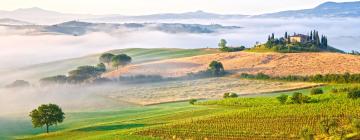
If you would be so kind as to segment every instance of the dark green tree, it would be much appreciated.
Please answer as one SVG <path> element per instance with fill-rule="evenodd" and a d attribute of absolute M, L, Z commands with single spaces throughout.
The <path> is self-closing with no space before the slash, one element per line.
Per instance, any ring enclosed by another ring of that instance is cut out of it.
<path fill-rule="evenodd" d="M 218 42 L 218 47 L 219 45 L 220 49 L 228 47 L 227 46 L 227 41 L 225 39 L 221 39 L 219 43 Z"/>
<path fill-rule="evenodd" d="M 57 125 L 58 123 L 62 123 L 65 118 L 64 113 L 61 108 L 57 105 L 53 104 L 44 104 L 42 105 L 30 112 L 29 116 L 31 117 L 33 126 L 36 128 L 37 127 L 41 127 L 45 126 L 46 127 L 46 131 L 48 134 L 49 130 L 49 127 L 53 125 Z"/>
<path fill-rule="evenodd" d="M 109 53 L 105 53 L 103 54 L 99 57 L 99 61 L 102 63 L 104 63 L 108 65 L 109 67 L 110 65 L 111 61 L 112 63 L 112 58 L 116 55 Z"/>
<path fill-rule="evenodd" d="M 211 73 L 215 76 L 220 76 L 224 75 L 225 71 L 224 72 L 224 68 L 221 62 L 216 61 L 212 61 L 209 65 L 209 69 Z"/>
<path fill-rule="evenodd" d="M 315 95 L 322 94 L 324 93 L 322 89 L 320 88 L 312 88 L 310 92 L 311 95 Z"/>
<path fill-rule="evenodd" d="M 285 104 L 287 102 L 288 96 L 288 95 L 283 94 L 281 95 L 277 97 L 276 97 L 278 101 L 282 104 Z"/>
<path fill-rule="evenodd" d="M 106 72 L 106 67 L 104 63 L 99 63 L 98 65 L 97 63 L 96 69 L 97 67 L 98 71 L 104 73 L 102 72 Z"/>
<path fill-rule="evenodd" d="M 303 93 L 296 92 L 292 95 L 291 99 L 293 103 L 301 104 L 309 102 L 310 98 L 310 97 L 307 96 L 302 94 Z"/>
<path fill-rule="evenodd" d="M 118 55 L 117 55 L 112 58 L 112 62 L 113 66 L 117 68 L 117 70 L 119 66 L 124 66 L 129 64 L 130 62 L 131 64 L 132 59 L 131 57 L 125 54 L 120 54 Z"/>

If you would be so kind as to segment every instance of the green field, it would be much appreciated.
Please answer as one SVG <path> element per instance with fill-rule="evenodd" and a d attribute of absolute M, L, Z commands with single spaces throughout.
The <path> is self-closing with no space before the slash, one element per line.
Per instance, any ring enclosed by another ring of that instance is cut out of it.
<path fill-rule="evenodd" d="M 69 71 L 79 66 L 84 65 L 96 65 L 98 62 L 98 58 L 100 54 L 93 54 L 95 55 L 90 55 L 82 57 L 70 59 L 63 60 L 52 62 L 34 65 L 26 67 L 20 68 L 18 70 L 14 70 L 0 73 L 3 77 L 0 81 L 0 85 L 9 83 L 20 78 L 24 80 L 35 82 L 44 77 L 52 76 L 56 75 L 65 74 Z M 175 58 L 187 57 L 206 54 L 216 53 L 219 50 L 215 49 L 191 49 L 157 48 L 151 49 L 135 48 L 130 49 L 114 50 L 108 52 L 116 54 L 125 53 L 133 58 L 133 63 L 139 63 L 159 60 Z"/>
<path fill-rule="evenodd" d="M 310 127 L 317 135 L 321 133 L 319 125 L 319 121 L 324 118 L 335 118 L 339 120 L 339 126 L 346 128 L 351 118 L 360 118 L 360 99 L 355 100 L 347 98 L 346 93 L 330 93 L 331 88 L 347 87 L 350 85 L 330 85 L 322 87 L 326 94 L 318 95 L 310 95 L 311 98 L 317 100 L 317 102 L 302 104 L 289 104 L 282 105 L 274 98 L 280 94 L 289 94 L 294 92 L 274 93 L 266 97 L 248 97 L 220 100 L 199 101 L 196 105 L 191 105 L 187 102 L 171 103 L 150 106 L 121 108 L 115 109 L 90 112 L 70 112 L 66 113 L 66 119 L 64 123 L 54 127 L 50 130 L 55 131 L 49 134 L 41 134 L 45 129 L 32 128 L 29 118 L 2 119 L 0 127 L 0 134 L 2 139 L 78 139 L 163 139 L 254 139 L 299 139 L 299 132 L 306 127 Z M 299 91 L 308 94 L 309 90 L 299 90 Z M 347 134 L 347 138 L 357 134 Z"/>

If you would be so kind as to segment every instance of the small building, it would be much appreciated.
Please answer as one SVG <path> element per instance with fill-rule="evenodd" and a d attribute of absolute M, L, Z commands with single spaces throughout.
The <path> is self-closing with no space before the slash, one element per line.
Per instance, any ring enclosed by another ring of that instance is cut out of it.
<path fill-rule="evenodd" d="M 297 35 L 290 36 L 290 42 L 293 43 L 306 43 L 309 37 L 309 36 L 301 34 L 295 34 Z"/>

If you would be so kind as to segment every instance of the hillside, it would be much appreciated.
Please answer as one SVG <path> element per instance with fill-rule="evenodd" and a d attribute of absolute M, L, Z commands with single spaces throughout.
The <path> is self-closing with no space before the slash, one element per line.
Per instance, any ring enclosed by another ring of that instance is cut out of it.
<path fill-rule="evenodd" d="M 67 74 L 67 72 L 79 66 L 84 65 L 96 65 L 98 62 L 98 58 L 100 54 L 93 54 L 95 55 L 90 55 L 82 57 L 52 62 L 25 67 L 14 70 L 0 73 L 4 76 L 0 81 L 0 85 L 9 83 L 17 79 L 22 79 L 36 82 L 40 79 L 44 77 L 57 75 L 62 74 Z M 121 53 L 125 53 L 129 55 L 133 58 L 133 63 L 135 64 L 139 63 L 165 59 L 186 57 L 207 54 L 219 52 L 214 49 L 171 49 L 161 48 L 147 49 L 135 48 L 133 49 L 123 49 L 108 51 L 111 53 L 117 54 Z"/>
<path fill-rule="evenodd" d="M 340 3 L 332 2 L 327 2 L 320 5 L 311 9 L 295 10 L 285 11 L 274 13 L 265 14 L 256 16 L 254 17 L 261 18 L 280 18 L 278 17 L 284 18 L 282 17 L 291 18 L 299 18 L 320 17 L 328 17 L 326 18 L 333 17 L 359 17 L 360 15 L 360 1 L 355 1 L 357 2 L 344 2 Z"/>
<path fill-rule="evenodd" d="M 263 53 L 241 52 L 235 52 L 233 53 L 220 53 L 175 59 L 157 61 L 146 63 L 130 65 L 124 68 L 105 74 L 105 77 L 116 77 L 120 75 L 130 75 L 145 74 L 161 75 L 169 77 L 183 76 L 188 73 L 201 71 L 206 69 L 211 61 L 216 60 L 221 61 L 223 64 L 225 69 L 235 74 L 248 73 L 256 74 L 261 72 L 269 75 L 276 76 L 299 75 L 305 75 L 326 74 L 330 73 L 335 74 L 342 74 L 346 72 L 353 73 L 360 73 L 360 57 L 352 55 L 337 53 L 329 53 L 325 52 L 319 53 Z"/>

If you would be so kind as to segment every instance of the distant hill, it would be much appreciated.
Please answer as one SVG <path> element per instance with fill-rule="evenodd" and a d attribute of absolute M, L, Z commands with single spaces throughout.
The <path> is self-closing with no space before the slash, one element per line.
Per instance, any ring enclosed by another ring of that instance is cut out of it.
<path fill-rule="evenodd" d="M 75 21 L 70 21 L 62 23 L 53 25 L 34 25 L 24 26 L 2 25 L 11 29 L 18 30 L 31 29 L 33 34 L 44 33 L 49 33 L 62 34 L 73 35 L 77 36 L 92 32 L 105 32 L 110 33 L 120 31 L 159 31 L 169 33 L 213 33 L 225 30 L 242 28 L 237 26 L 224 26 L 217 24 L 206 25 L 196 24 L 192 24 L 170 23 L 128 23 L 122 24 L 100 23 L 95 23 Z"/>
<path fill-rule="evenodd" d="M 35 24 L 54 24 L 66 21 L 81 19 L 92 18 L 100 17 L 95 15 L 79 14 L 70 14 L 62 13 L 54 11 L 46 10 L 36 7 L 32 7 L 34 8 L 23 8 L 11 11 L 0 11 L 0 18 L 9 18 L 19 20 L 27 21 L 31 22 Z"/>
<path fill-rule="evenodd" d="M 15 80 L 21 79 L 33 82 L 37 82 L 40 78 L 62 74 L 67 74 L 67 72 L 79 66 L 84 65 L 96 65 L 98 62 L 98 58 L 101 54 L 93 54 L 95 55 L 90 55 L 82 57 L 51 62 L 24 67 L 14 70 L 3 72 L 0 73 L 3 76 L 0 80 L 0 86 L 13 82 Z M 216 53 L 219 51 L 215 49 L 180 49 L 162 48 L 156 49 L 158 48 L 149 49 L 133 48 L 131 49 L 123 49 L 108 51 L 111 53 L 117 54 L 124 53 L 130 55 L 133 59 L 133 63 L 137 64 L 138 63 L 148 62 L 173 58 L 177 58 L 193 56 L 201 55 L 206 54 Z"/>
<path fill-rule="evenodd" d="M 89 20 L 108 22 L 120 21 L 129 20 L 141 20 L 139 21 L 148 20 L 157 20 L 176 19 L 208 19 L 206 20 L 213 19 L 234 19 L 248 17 L 248 15 L 226 15 L 211 13 L 206 12 L 199 10 L 200 11 L 181 13 L 174 13 L 154 14 L 149 15 L 133 16 L 128 16 L 116 15 L 101 17 L 102 18 L 91 19 Z"/>
<path fill-rule="evenodd" d="M 29 22 L 17 20 L 8 18 L 3 18 L 1 19 L 0 20 L 0 25 L 31 25 L 34 24 Z"/>
<path fill-rule="evenodd" d="M 290 17 L 298 18 L 319 17 L 360 17 L 360 1 L 355 1 L 357 2 L 344 2 L 340 3 L 332 2 L 327 2 L 320 5 L 316 7 L 311 9 L 297 10 L 285 11 L 274 13 L 266 14 L 255 16 L 252 17 L 263 18 L 270 18 L 285 17 L 289 18 Z"/>
<path fill-rule="evenodd" d="M 180 13 L 165 13 L 145 15 L 135 16 L 125 16 L 120 14 L 102 15 L 80 14 L 62 13 L 54 11 L 46 10 L 37 7 L 29 8 L 19 9 L 12 11 L 0 11 L 0 18 L 11 18 L 11 19 L 27 21 L 37 24 L 45 24 L 49 25 L 73 20 L 79 20 L 91 22 L 125 22 L 130 21 L 139 22 L 165 20 L 193 19 L 230 19 L 253 18 L 276 18 L 280 17 L 287 18 L 298 18 L 321 17 L 360 17 L 360 2 L 344 2 L 340 3 L 332 2 L 326 2 L 314 8 L 310 9 L 283 11 L 274 13 L 270 13 L 259 15 L 228 14 L 219 14 L 206 12 L 199 10 L 199 11 Z"/>

